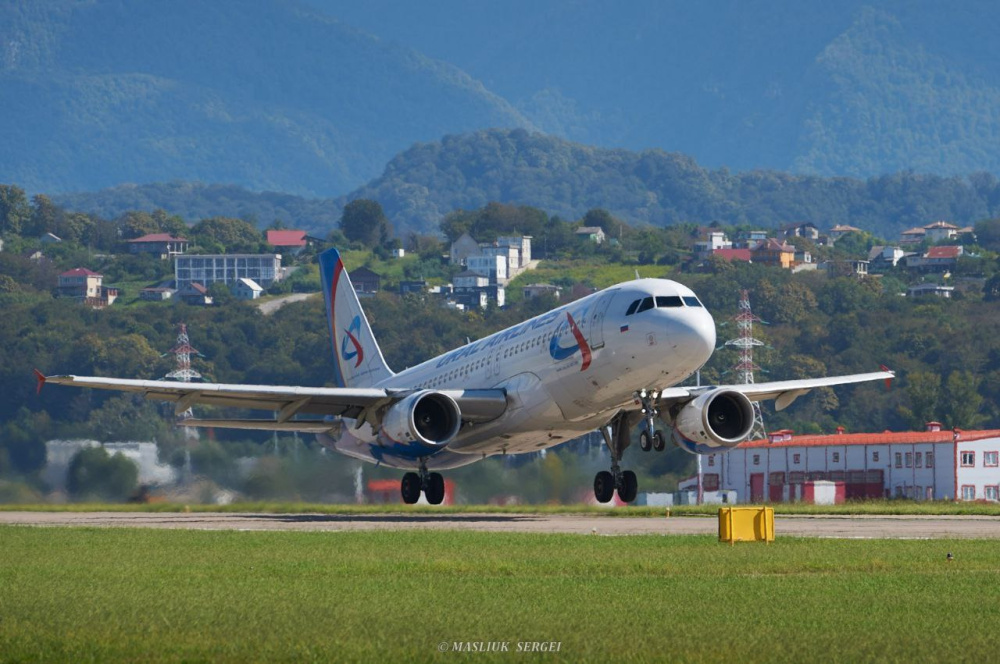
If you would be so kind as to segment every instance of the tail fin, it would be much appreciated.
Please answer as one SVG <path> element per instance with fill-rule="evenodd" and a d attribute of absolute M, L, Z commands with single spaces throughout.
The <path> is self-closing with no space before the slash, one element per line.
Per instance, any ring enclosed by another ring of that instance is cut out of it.
<path fill-rule="evenodd" d="M 319 255 L 320 271 L 334 356 L 335 381 L 338 387 L 370 387 L 394 375 L 388 367 L 376 342 L 369 324 L 337 250 L 332 248 Z"/>

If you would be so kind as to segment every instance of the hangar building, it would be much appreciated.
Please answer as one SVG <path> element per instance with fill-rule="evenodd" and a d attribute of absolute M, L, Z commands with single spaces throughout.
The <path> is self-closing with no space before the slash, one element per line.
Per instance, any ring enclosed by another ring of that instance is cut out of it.
<path fill-rule="evenodd" d="M 1000 500 L 1000 430 L 962 431 L 941 430 L 941 423 L 929 422 L 924 431 L 847 434 L 840 429 L 837 434 L 796 436 L 789 430 L 772 432 L 767 439 L 745 442 L 729 452 L 705 456 L 701 465 L 700 489 L 704 491 L 735 490 L 740 502 L 780 502 L 791 496 L 803 496 L 802 486 L 817 481 L 843 483 L 843 498 L 906 498 L 918 500 Z"/>

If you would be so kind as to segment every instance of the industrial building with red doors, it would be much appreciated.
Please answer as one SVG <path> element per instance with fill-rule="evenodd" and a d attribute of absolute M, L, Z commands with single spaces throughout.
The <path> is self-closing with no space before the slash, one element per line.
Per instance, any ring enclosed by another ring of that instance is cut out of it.
<path fill-rule="evenodd" d="M 793 500 L 811 501 L 821 493 L 833 496 L 829 502 L 869 498 L 902 498 L 918 500 L 978 500 L 997 501 L 1000 497 L 1000 430 L 960 431 L 942 430 L 940 423 L 930 421 L 924 431 L 849 434 L 840 429 L 837 434 L 796 436 L 789 430 L 772 432 L 767 439 L 746 442 L 726 453 L 708 455 L 701 463 L 700 487 L 702 491 L 735 491 L 739 502 L 781 502 Z"/>

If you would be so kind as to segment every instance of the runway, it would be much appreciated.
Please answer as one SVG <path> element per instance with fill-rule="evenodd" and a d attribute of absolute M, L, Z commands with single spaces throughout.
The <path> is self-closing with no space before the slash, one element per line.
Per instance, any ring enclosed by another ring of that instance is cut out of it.
<path fill-rule="evenodd" d="M 0 512 L 0 525 L 16 525 L 50 527 L 128 527 L 209 530 L 268 531 L 456 530 L 503 532 L 620 535 L 717 535 L 717 517 L 627 517 L 592 515 L 483 514 L 409 514 L 405 513 L 332 515 L 326 514 L 202 513 L 94 512 L 10 512 Z M 972 538 L 1000 538 L 1000 517 L 962 516 L 829 516 L 775 515 L 775 530 L 778 536 L 875 539 Z"/>

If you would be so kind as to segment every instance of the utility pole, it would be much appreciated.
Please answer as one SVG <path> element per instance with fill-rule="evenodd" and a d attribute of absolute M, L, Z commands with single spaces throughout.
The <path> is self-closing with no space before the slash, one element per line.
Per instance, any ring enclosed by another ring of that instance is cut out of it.
<path fill-rule="evenodd" d="M 726 341 L 725 346 L 737 349 L 739 353 L 739 361 L 731 368 L 736 374 L 738 384 L 755 384 L 754 372 L 762 369 L 754 363 L 753 351 L 754 347 L 760 347 L 765 345 L 763 341 L 753 338 L 753 322 L 764 322 L 752 313 L 748 291 L 744 289 L 740 293 L 739 312 L 734 318 L 738 331 L 737 338 Z M 759 402 L 752 402 L 754 413 L 754 424 L 749 439 L 762 439 L 767 437 Z"/>

